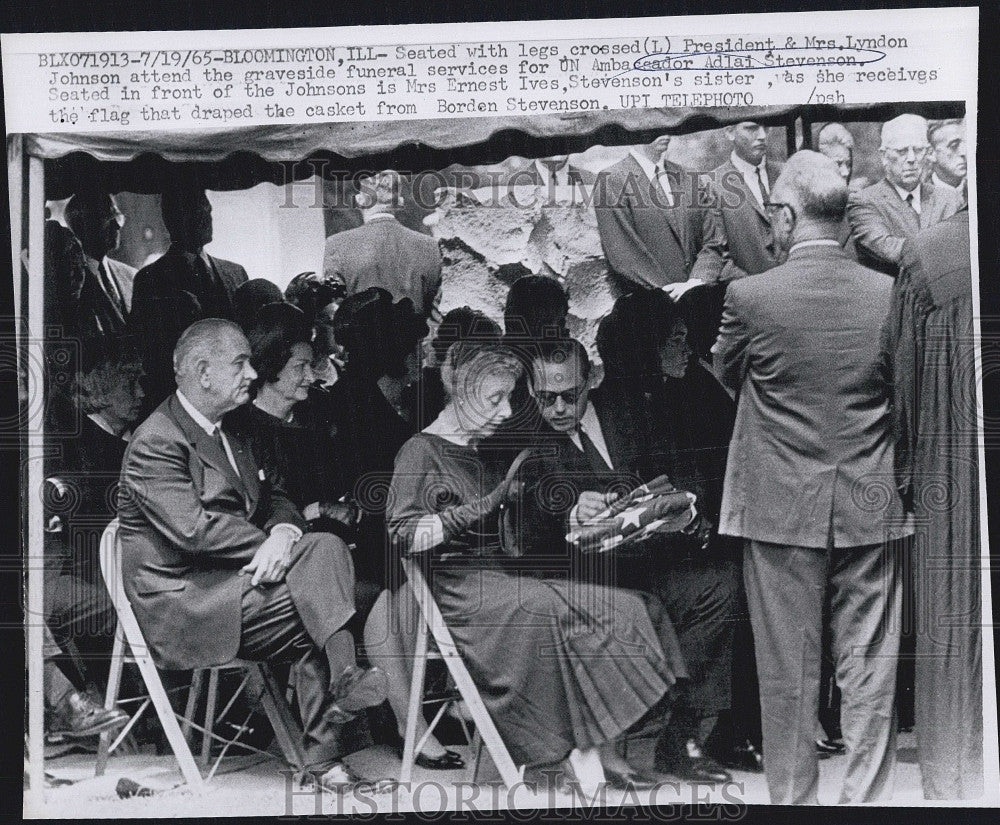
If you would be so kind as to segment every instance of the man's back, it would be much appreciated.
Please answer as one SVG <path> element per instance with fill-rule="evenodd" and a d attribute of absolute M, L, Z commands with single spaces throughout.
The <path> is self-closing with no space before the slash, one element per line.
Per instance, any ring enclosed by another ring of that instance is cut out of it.
<path fill-rule="evenodd" d="M 888 382 L 879 352 L 879 333 L 889 308 L 892 280 L 852 262 L 839 246 L 807 246 L 794 251 L 784 265 L 730 285 L 722 331 L 715 349 L 719 374 L 728 387 L 740 393 L 734 435 L 730 448 L 720 532 L 789 545 L 826 547 L 831 534 L 836 546 L 855 546 L 883 539 L 881 516 L 897 515 L 898 503 L 891 485 L 892 450 L 889 434 Z"/>
<path fill-rule="evenodd" d="M 338 278 L 346 284 L 348 296 L 372 287 L 380 287 L 389 291 L 396 301 L 409 297 L 413 302 L 416 312 L 426 318 L 430 312 L 441 283 L 441 258 L 437 243 L 433 238 L 403 226 L 393 217 L 388 215 L 368 221 L 361 226 L 334 235 L 327 239 L 324 263 L 324 274 Z"/>

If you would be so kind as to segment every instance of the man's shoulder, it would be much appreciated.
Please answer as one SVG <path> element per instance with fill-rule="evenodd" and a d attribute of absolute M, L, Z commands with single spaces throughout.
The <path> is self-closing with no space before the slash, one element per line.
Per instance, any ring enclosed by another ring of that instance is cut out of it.
<path fill-rule="evenodd" d="M 849 202 L 869 204 L 885 200 L 888 195 L 892 194 L 892 188 L 888 181 L 884 178 L 859 190 L 854 190 L 849 193 Z"/>
<path fill-rule="evenodd" d="M 166 399 L 134 430 L 129 443 L 128 453 L 141 446 L 158 445 L 173 441 L 186 440 L 182 429 L 174 412 L 173 395 Z"/>
<path fill-rule="evenodd" d="M 644 177 L 642 168 L 629 151 L 621 160 L 620 160 L 601 170 L 596 177 L 611 182 L 622 182 L 630 175 L 634 176 L 638 174 Z"/>
<path fill-rule="evenodd" d="M 212 255 L 209 255 L 217 269 L 222 270 L 227 270 L 233 273 L 246 275 L 246 270 L 241 264 Z"/>

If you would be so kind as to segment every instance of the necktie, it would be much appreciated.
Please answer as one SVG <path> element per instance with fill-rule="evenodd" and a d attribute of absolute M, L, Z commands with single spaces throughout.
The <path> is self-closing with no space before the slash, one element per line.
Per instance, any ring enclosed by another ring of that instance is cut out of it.
<path fill-rule="evenodd" d="M 762 206 L 766 207 L 769 203 L 769 194 L 766 183 L 766 180 L 763 174 L 760 165 L 755 170 L 760 190 Z"/>
<path fill-rule="evenodd" d="M 919 215 L 919 210 L 916 208 L 914 194 L 911 192 L 906 195 L 905 201 L 908 205 L 915 213 Z"/>
<path fill-rule="evenodd" d="M 581 428 L 579 434 L 584 453 L 592 470 L 596 472 L 606 472 L 611 470 L 611 468 L 604 459 L 594 443 L 587 435 L 585 431 Z"/>
<path fill-rule="evenodd" d="M 233 470 L 238 479 L 243 483 L 243 479 L 235 460 L 235 459 L 226 448 L 226 444 L 223 437 L 221 426 L 217 425 L 215 429 L 212 437 L 218 448 Z M 249 511 L 250 507 L 250 503 L 245 484 L 241 484 L 241 490 L 244 500 L 245 508 Z"/>
<path fill-rule="evenodd" d="M 664 165 L 662 163 L 657 165 L 656 170 L 656 178 L 659 185 L 665 196 L 667 205 L 674 206 L 674 199 L 672 194 L 670 181 Z"/>
<path fill-rule="evenodd" d="M 199 299 L 205 317 L 230 317 L 229 298 L 220 280 L 212 268 L 202 255 L 197 255 L 195 259 L 195 265 L 198 276 Z"/>

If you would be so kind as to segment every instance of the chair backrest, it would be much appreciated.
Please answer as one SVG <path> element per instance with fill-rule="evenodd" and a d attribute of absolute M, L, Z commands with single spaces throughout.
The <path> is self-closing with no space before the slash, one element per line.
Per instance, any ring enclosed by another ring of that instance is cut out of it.
<path fill-rule="evenodd" d="M 99 552 L 99 560 L 102 576 L 133 656 L 147 655 L 147 650 L 143 634 L 136 619 L 123 585 L 121 558 L 121 547 L 118 535 L 119 527 L 119 519 L 114 519 L 108 524 L 102 535 Z"/>

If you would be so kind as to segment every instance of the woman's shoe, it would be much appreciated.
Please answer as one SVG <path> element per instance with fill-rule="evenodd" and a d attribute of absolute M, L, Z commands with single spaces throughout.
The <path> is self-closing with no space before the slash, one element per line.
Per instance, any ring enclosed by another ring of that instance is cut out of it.
<path fill-rule="evenodd" d="M 465 762 L 462 756 L 458 753 L 449 749 L 445 749 L 443 755 L 436 757 L 431 757 L 421 753 L 416 754 L 415 764 L 425 769 L 432 770 L 457 770 L 465 767 Z"/>

